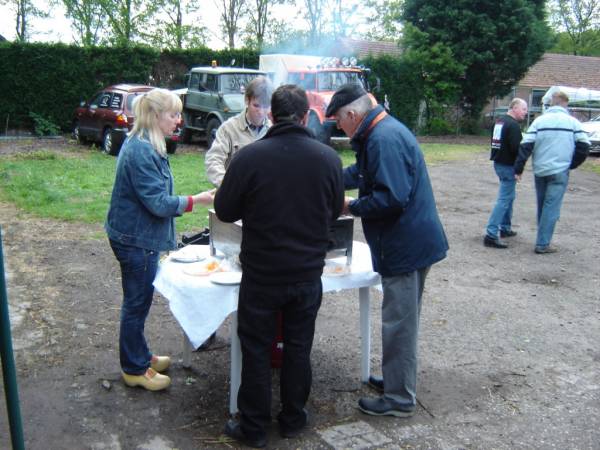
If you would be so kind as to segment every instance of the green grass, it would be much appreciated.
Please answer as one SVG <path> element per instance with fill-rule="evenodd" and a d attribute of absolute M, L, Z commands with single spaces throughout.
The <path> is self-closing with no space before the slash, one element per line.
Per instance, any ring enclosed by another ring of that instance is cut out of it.
<path fill-rule="evenodd" d="M 420 145 L 425 157 L 427 164 L 433 164 L 454 161 L 458 161 L 470 159 L 473 154 L 484 152 L 489 150 L 486 146 L 467 144 L 436 144 L 426 143 Z M 355 162 L 355 153 L 351 150 L 340 150 L 339 153 L 345 167 Z"/>
<path fill-rule="evenodd" d="M 22 209 L 38 216 L 70 221 L 102 224 L 106 216 L 114 179 L 116 159 L 97 152 L 82 151 L 65 154 L 46 151 L 39 151 L 34 153 L 22 154 L 0 160 L 0 198 L 12 202 Z M 170 159 L 176 185 L 176 192 L 183 195 L 194 194 L 212 187 L 205 179 L 204 160 L 203 155 L 197 154 L 173 155 Z M 177 219 L 178 232 L 197 230 L 208 224 L 208 208 L 196 205 L 192 214 L 187 214 Z"/>
<path fill-rule="evenodd" d="M 587 170 L 595 173 L 600 175 L 600 157 L 596 156 L 590 156 L 592 157 L 588 157 L 581 167 L 585 170 Z"/>
<path fill-rule="evenodd" d="M 37 216 L 69 221 L 99 224 L 104 222 L 110 198 L 114 176 L 116 159 L 95 151 L 75 146 L 75 150 L 59 153 L 49 150 L 7 156 L 0 159 L 0 198 L 15 204 L 20 208 Z M 170 161 L 175 181 L 176 193 L 183 195 L 188 195 L 212 188 L 206 179 L 203 153 L 172 154 Z M 474 153 L 485 150 L 482 146 L 472 145 L 460 145 L 422 144 L 427 163 L 432 163 L 468 159 Z M 197 205 L 192 214 L 185 214 L 176 220 L 178 232 L 197 231 L 208 225 L 207 208 Z M 354 153 L 350 150 L 341 150 L 339 152 L 345 167 L 355 162 Z M 347 195 L 356 196 L 356 191 L 350 191 Z"/>

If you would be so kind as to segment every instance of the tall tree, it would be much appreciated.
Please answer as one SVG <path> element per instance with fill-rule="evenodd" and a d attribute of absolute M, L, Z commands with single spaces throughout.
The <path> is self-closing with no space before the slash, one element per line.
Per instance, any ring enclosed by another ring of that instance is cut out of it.
<path fill-rule="evenodd" d="M 570 53 L 577 55 L 583 55 L 588 54 L 600 46 L 600 0 L 553 0 L 550 6 L 551 16 L 553 23 L 557 29 L 566 33 L 567 40 L 564 44 L 570 44 Z"/>
<path fill-rule="evenodd" d="M 32 33 L 29 23 L 30 19 L 38 17 L 39 18 L 44 18 L 49 16 L 48 13 L 35 6 L 33 0 L 0 0 L 0 4 L 8 5 L 15 15 L 15 24 L 16 40 L 22 42 L 28 41 Z"/>
<path fill-rule="evenodd" d="M 371 25 L 370 30 L 366 33 L 366 37 L 375 40 L 388 40 L 397 41 L 401 39 L 402 29 L 401 23 L 403 10 L 404 0 L 368 0 L 365 5 L 373 13 L 367 18 L 367 22 Z"/>
<path fill-rule="evenodd" d="M 347 36 L 353 28 L 353 24 L 357 18 L 359 10 L 359 4 L 357 1 L 347 0 L 333 0 L 331 15 L 333 19 L 332 22 L 332 33 L 334 38 Z"/>
<path fill-rule="evenodd" d="M 74 40 L 81 45 L 86 46 L 91 46 L 99 43 L 101 32 L 104 26 L 102 10 L 100 3 L 96 0 L 61 0 L 66 10 L 66 16 L 70 18 L 72 22 L 72 27 L 75 31 Z"/>
<path fill-rule="evenodd" d="M 450 47 L 442 42 L 437 42 L 431 46 L 428 45 L 428 34 L 411 25 L 407 25 L 403 44 L 407 49 L 402 57 L 402 61 L 410 65 L 417 74 L 421 84 L 421 90 L 425 108 L 422 112 L 424 116 L 420 118 L 424 122 L 422 126 L 430 131 L 434 131 L 436 120 L 438 124 L 443 122 L 449 105 L 454 106 L 460 97 L 461 89 L 459 81 L 465 70 L 465 66 L 455 59 Z"/>
<path fill-rule="evenodd" d="M 498 95 L 506 95 L 519 79 L 523 77 L 530 66 L 540 59 L 549 43 L 549 28 L 546 22 L 544 0 L 505 0 L 501 5 L 495 0 L 458 0 L 450 3 L 445 0 L 406 0 L 403 19 L 426 36 L 417 42 L 417 50 L 424 52 L 438 44 L 443 44 L 449 48 L 455 61 L 464 66 L 464 74 L 458 81 L 460 88 L 461 106 L 464 111 L 473 118 L 477 117 L 489 98 Z"/>
<path fill-rule="evenodd" d="M 185 18 L 198 11 L 200 7 L 197 1 L 189 0 L 164 0 L 154 18 L 154 20 L 147 29 L 139 32 L 144 41 L 160 48 L 179 49 L 186 47 L 197 47 L 205 44 L 207 37 L 207 29 L 202 25 L 185 23 Z"/>
<path fill-rule="evenodd" d="M 235 40 L 240 28 L 240 20 L 246 11 L 246 6 L 247 0 L 218 0 L 214 0 L 220 12 L 221 26 L 228 45 L 230 49 L 235 48 Z"/>
<path fill-rule="evenodd" d="M 152 18 L 163 2 L 148 0 L 98 0 L 105 16 L 108 21 L 109 40 L 114 44 L 120 46 L 129 46 L 134 40 L 139 33 Z"/>
<path fill-rule="evenodd" d="M 304 17 L 309 27 L 308 32 L 308 45 L 312 47 L 317 46 L 322 36 L 326 22 L 326 12 L 328 4 L 328 0 L 303 0 L 303 5 L 305 10 Z"/>
<path fill-rule="evenodd" d="M 246 30 L 246 44 L 260 49 L 264 46 L 269 28 L 273 25 L 272 10 L 272 6 L 284 4 L 287 0 L 248 0 L 248 20 L 249 18 L 248 26 Z"/>

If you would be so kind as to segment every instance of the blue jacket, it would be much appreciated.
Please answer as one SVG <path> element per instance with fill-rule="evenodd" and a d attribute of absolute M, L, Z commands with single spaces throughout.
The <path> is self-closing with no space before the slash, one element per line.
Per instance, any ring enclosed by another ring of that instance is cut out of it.
<path fill-rule="evenodd" d="M 105 227 L 109 239 L 128 245 L 156 251 L 164 251 L 176 248 L 174 217 L 180 215 L 185 211 L 188 201 L 187 197 L 173 195 L 173 180 L 168 159 L 159 155 L 149 142 L 133 135 L 125 141 L 119 154 L 111 200 Z"/>
<path fill-rule="evenodd" d="M 423 155 L 413 134 L 402 124 L 391 116 L 386 117 L 369 130 L 371 123 L 384 108 L 378 106 L 368 113 L 351 141 L 358 162 L 344 170 L 345 189 L 359 188 L 359 198 L 350 203 L 349 208 L 352 214 L 361 217 L 365 236 L 371 250 L 374 270 L 384 276 L 394 276 L 425 268 L 445 258 L 449 246 L 438 215 L 432 189 Z"/>

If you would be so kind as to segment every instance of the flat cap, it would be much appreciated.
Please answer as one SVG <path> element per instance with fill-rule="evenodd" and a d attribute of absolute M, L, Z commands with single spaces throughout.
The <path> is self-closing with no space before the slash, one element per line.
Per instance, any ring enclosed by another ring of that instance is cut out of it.
<path fill-rule="evenodd" d="M 340 87 L 334 94 L 331 99 L 331 101 L 326 111 L 326 116 L 328 117 L 335 114 L 342 107 L 351 103 L 357 99 L 367 94 L 367 93 L 360 83 L 349 83 Z"/>

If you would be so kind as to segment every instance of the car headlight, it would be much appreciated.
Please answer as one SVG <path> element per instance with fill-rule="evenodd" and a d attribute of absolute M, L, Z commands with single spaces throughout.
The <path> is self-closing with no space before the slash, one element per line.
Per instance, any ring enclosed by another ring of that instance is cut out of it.
<path fill-rule="evenodd" d="M 589 139 L 590 138 L 596 139 L 600 138 L 600 131 L 590 131 L 592 132 L 588 132 Z"/>

